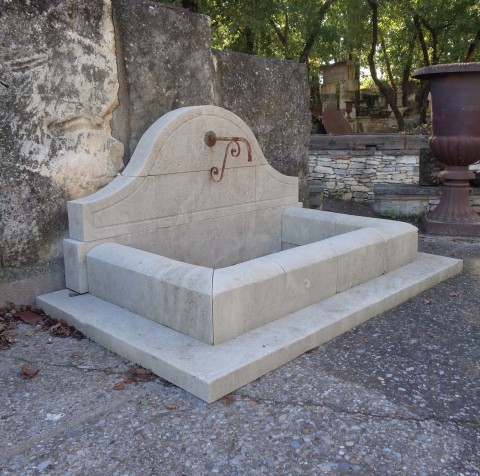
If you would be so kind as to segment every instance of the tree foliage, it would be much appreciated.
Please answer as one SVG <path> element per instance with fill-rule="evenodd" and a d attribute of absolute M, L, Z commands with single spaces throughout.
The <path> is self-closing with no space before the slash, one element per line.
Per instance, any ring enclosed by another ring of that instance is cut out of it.
<path fill-rule="evenodd" d="M 306 63 L 311 74 L 313 88 L 319 88 L 315 83 L 320 65 L 353 58 L 361 68 L 369 67 L 373 80 L 392 108 L 399 123 L 399 129 L 403 128 L 401 114 L 395 110 L 397 93 L 401 92 L 405 104 L 411 73 L 417 68 L 431 64 L 470 61 L 480 61 L 480 2 L 475 0 L 227 0 L 162 0 L 207 15 L 212 19 L 212 47 L 297 61 Z M 427 89 L 423 86 L 419 94 L 422 111 L 426 111 Z"/>

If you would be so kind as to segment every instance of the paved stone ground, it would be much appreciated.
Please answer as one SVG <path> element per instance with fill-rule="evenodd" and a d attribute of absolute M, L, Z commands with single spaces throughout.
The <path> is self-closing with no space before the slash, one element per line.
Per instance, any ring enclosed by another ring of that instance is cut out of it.
<path fill-rule="evenodd" d="M 13 347 L 0 353 L 0 474 L 5 475 L 150 475 L 257 474 L 280 475 L 294 474 L 425 475 L 480 475 L 480 239 L 444 238 L 421 235 L 419 243 L 422 251 L 465 259 L 465 272 L 379 316 L 210 405 L 159 379 L 127 384 L 124 390 L 113 390 L 114 385 L 122 381 L 132 364 L 87 340 L 60 339 L 43 332 L 31 336 L 31 326 L 21 323 L 18 329 L 19 340 Z M 41 370 L 35 378 L 23 380 L 20 368 L 24 363 Z"/>

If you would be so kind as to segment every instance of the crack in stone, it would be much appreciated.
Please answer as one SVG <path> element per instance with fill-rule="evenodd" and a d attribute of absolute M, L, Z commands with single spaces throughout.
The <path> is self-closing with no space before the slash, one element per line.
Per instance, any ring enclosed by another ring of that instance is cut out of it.
<path fill-rule="evenodd" d="M 121 371 L 116 371 L 110 368 L 100 368 L 96 367 L 70 364 L 59 364 L 55 363 L 36 360 L 29 360 L 22 358 L 13 357 L 9 360 L 16 363 L 25 363 L 37 366 L 53 367 L 60 368 L 75 369 L 87 371 L 92 372 L 101 372 L 106 374 L 117 375 L 125 375 L 128 371 L 128 369 Z"/>
<path fill-rule="evenodd" d="M 358 411 L 351 411 L 322 404 L 318 404 L 311 402 L 301 402 L 291 401 L 287 402 L 273 399 L 265 399 L 237 393 L 236 396 L 242 399 L 252 401 L 261 404 L 267 404 L 291 406 L 318 408 L 324 408 L 334 413 L 352 416 L 359 416 L 367 418 L 379 419 L 388 421 L 392 420 L 414 423 L 422 423 L 431 422 L 439 424 L 443 423 L 447 423 L 455 425 L 466 425 L 464 424 L 479 426 L 480 420 L 441 418 L 434 415 L 430 415 L 422 418 L 420 417 L 409 417 L 381 414 L 369 413 Z"/>

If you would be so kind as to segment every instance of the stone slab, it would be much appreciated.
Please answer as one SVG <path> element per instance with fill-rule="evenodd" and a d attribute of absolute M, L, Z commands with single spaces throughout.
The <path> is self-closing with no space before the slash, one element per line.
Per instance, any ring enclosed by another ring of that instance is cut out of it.
<path fill-rule="evenodd" d="M 282 174 L 298 177 L 300 199 L 305 205 L 308 193 L 308 146 L 310 135 L 310 120 L 308 75 L 306 65 L 293 61 L 285 61 L 229 51 L 213 51 L 215 74 L 215 104 L 231 111 L 241 117 L 250 127 L 255 134 L 269 164 Z"/>
<path fill-rule="evenodd" d="M 212 305 L 211 292 L 213 276 L 213 269 L 175 261 L 168 258 L 114 243 L 106 243 L 96 247 L 87 254 L 87 269 L 90 293 L 95 296 L 207 343 L 213 344 Z"/>
<path fill-rule="evenodd" d="M 388 134 L 353 134 L 337 135 L 315 134 L 310 136 L 310 151 L 323 150 L 363 150 L 373 148 L 380 150 L 416 150 L 428 147 L 428 137 L 420 135 Z"/>
<path fill-rule="evenodd" d="M 417 229 L 410 224 L 375 218 L 348 215 L 315 210 L 287 207 L 284 212 L 282 218 L 282 249 L 292 245 L 303 245 L 317 241 L 329 239 L 333 237 L 338 240 L 341 235 L 368 228 L 375 232 L 382 237 L 386 245 L 386 271 L 390 271 L 415 260 L 417 249 Z M 356 240 L 355 235 L 349 239 Z"/>
<path fill-rule="evenodd" d="M 373 209 L 376 214 L 384 216 L 410 217 L 421 216 L 430 211 L 440 199 L 442 191 L 442 187 L 436 186 L 425 186 L 413 184 L 376 184 L 373 189 L 374 194 Z M 471 206 L 478 212 L 480 201 L 480 189 L 475 187 L 470 187 L 469 192 Z"/>
<path fill-rule="evenodd" d="M 462 261 L 454 259 L 420 253 L 416 261 L 396 270 L 298 311 L 216 346 L 206 344 L 87 294 L 73 297 L 65 290 L 37 297 L 37 305 L 54 317 L 63 319 L 100 344 L 132 361 L 152 370 L 157 374 L 208 402 L 212 402 L 311 349 L 341 334 L 347 330 L 405 301 L 419 293 L 462 271 Z"/>
<path fill-rule="evenodd" d="M 328 134 L 352 134 L 352 130 L 351 126 L 341 112 L 335 109 L 328 107 L 323 111 L 322 118 L 323 124 Z"/>
<path fill-rule="evenodd" d="M 116 109 L 113 115 L 113 135 L 121 140 L 125 145 L 126 163 L 130 158 L 140 138 L 147 128 L 161 115 L 183 106 L 209 104 L 214 102 L 212 58 L 210 40 L 211 35 L 208 17 L 183 10 L 175 10 L 154 2 L 123 0 L 112 0 L 113 18 L 116 34 L 116 49 L 118 66 L 119 92 L 120 107 Z"/>
<path fill-rule="evenodd" d="M 0 1 L 0 155 L 1 159 L 0 180 L 0 233 L 1 253 L 0 280 L 10 274 L 9 268 L 13 268 L 18 277 L 20 292 L 12 297 L 18 302 L 32 301 L 39 286 L 30 280 L 32 267 L 46 267 L 54 260 L 61 259 L 61 242 L 67 230 L 66 201 L 91 193 L 112 180 L 123 165 L 123 145 L 112 137 L 110 125 L 112 112 L 118 104 L 118 87 L 114 32 L 110 0 L 86 0 L 78 3 L 65 0 L 45 1 Z"/>

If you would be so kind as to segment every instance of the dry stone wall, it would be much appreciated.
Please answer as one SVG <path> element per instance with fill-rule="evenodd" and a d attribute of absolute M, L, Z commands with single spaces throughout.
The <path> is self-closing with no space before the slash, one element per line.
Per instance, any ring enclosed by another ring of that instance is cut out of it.
<path fill-rule="evenodd" d="M 373 186 L 378 183 L 396 183 L 411 184 L 418 183 L 419 169 L 419 163 L 418 152 L 414 151 L 401 152 L 397 151 L 351 151 L 343 150 L 335 151 L 326 150 L 322 151 L 312 151 L 309 160 L 309 179 L 314 180 L 320 180 L 325 188 L 325 196 L 341 198 L 348 200 L 352 199 L 359 202 L 370 201 L 374 199 Z"/>
<path fill-rule="evenodd" d="M 428 137 L 396 134 L 354 135 L 339 136 L 319 135 L 312 135 L 310 139 L 309 168 L 309 182 L 321 183 L 323 187 L 325 196 L 360 202 L 374 201 L 374 187 L 379 184 L 401 184 L 406 185 L 419 184 L 420 170 L 420 158 L 421 150 L 428 149 Z M 469 167 L 473 172 L 480 171 L 480 162 Z M 437 198 L 432 197 L 432 207 L 438 203 Z"/>

